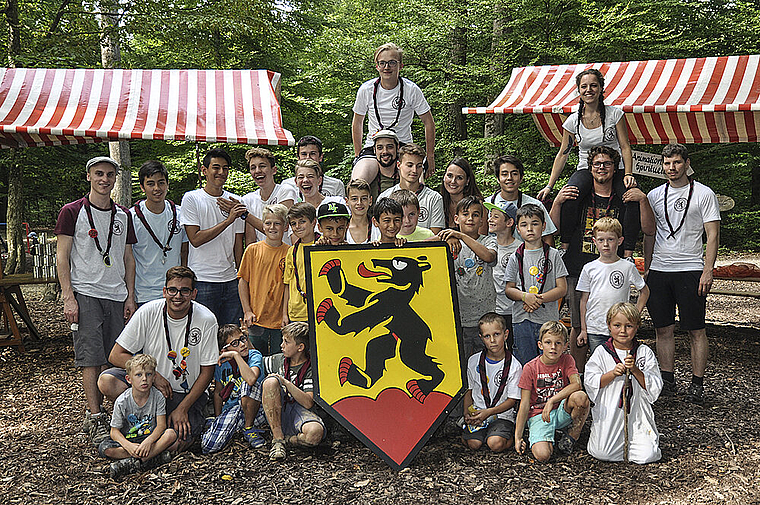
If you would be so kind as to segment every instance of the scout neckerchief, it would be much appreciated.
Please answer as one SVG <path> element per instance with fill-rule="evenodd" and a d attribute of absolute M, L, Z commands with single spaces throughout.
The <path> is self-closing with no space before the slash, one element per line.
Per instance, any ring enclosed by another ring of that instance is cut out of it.
<path fill-rule="evenodd" d="M 686 204 L 681 221 L 677 228 L 674 230 L 669 217 L 667 201 L 669 186 L 670 188 L 670 182 L 666 183 L 664 194 L 664 211 L 665 217 L 670 233 L 666 238 L 675 238 L 675 234 L 683 227 L 685 221 L 692 197 L 694 188 L 694 180 L 689 177 L 689 182 L 690 186 Z"/>
<path fill-rule="evenodd" d="M 178 229 L 176 205 L 171 200 L 167 200 L 172 211 L 172 218 L 169 235 L 165 245 L 163 246 L 148 223 L 140 207 L 140 201 L 134 207 L 135 213 L 153 240 L 162 251 L 163 255 L 162 260 L 162 264 L 165 264 L 167 256 L 167 252 L 172 249 L 169 245 L 177 229 Z"/>
<path fill-rule="evenodd" d="M 517 205 L 515 206 L 519 209 L 522 205 L 522 194 L 519 190 L 518 192 Z M 490 203 L 495 204 L 496 197 L 500 194 L 500 191 L 496 191 L 490 198 Z"/>
<path fill-rule="evenodd" d="M 610 354 L 616 364 L 622 363 L 614 347 L 612 336 L 603 345 L 604 349 Z M 635 337 L 632 342 L 631 354 L 634 360 L 636 359 L 636 353 L 640 344 L 638 340 Z M 628 412 L 630 414 L 632 394 L 632 387 L 629 387 L 626 392 Z M 618 405 L 619 409 L 623 407 L 623 391 L 622 388 Z"/>
<path fill-rule="evenodd" d="M 486 351 L 482 351 L 479 362 L 479 370 L 481 385 L 481 391 L 486 407 L 487 408 L 491 408 L 498 404 L 498 402 L 504 391 L 511 363 L 512 356 L 509 350 L 506 350 L 500 383 L 492 401 L 489 394 L 488 381 L 486 374 Z"/>
<path fill-rule="evenodd" d="M 229 361 L 232 370 L 231 374 L 231 378 L 229 382 L 222 388 L 219 394 L 224 403 L 231 396 L 237 381 L 235 380 L 241 376 L 239 366 L 234 358 Z"/>
<path fill-rule="evenodd" d="M 172 363 L 173 368 L 172 372 L 176 380 L 185 379 L 180 385 L 186 392 L 189 389 L 187 379 L 187 364 L 186 359 L 190 354 L 190 350 L 188 346 L 189 335 L 191 324 L 193 307 L 192 306 L 192 301 L 187 314 L 187 321 L 185 331 L 183 347 L 180 350 L 181 360 L 179 365 L 175 362 L 178 356 L 176 351 L 173 350 L 170 338 L 168 324 L 168 310 L 167 308 L 168 302 L 165 302 L 163 310 L 163 322 L 168 350 L 167 357 Z"/>
<path fill-rule="evenodd" d="M 84 206 L 86 211 L 90 228 L 88 235 L 94 239 L 97 250 L 101 254 L 103 262 L 107 267 L 111 266 L 110 250 L 115 226 L 115 218 L 117 210 L 116 205 L 111 199 L 110 201 L 111 207 L 110 209 L 111 213 L 106 250 L 103 251 L 98 238 L 98 233 L 94 223 L 89 196 L 85 196 Z"/>
<path fill-rule="evenodd" d="M 542 293 L 545 286 L 548 271 L 549 259 L 549 252 L 550 248 L 548 244 L 542 241 L 543 248 L 544 260 L 543 271 L 539 273 L 538 267 L 534 265 L 530 268 L 530 272 L 540 284 L 540 287 L 532 286 L 528 287 L 528 292 L 534 294 L 538 294 Z M 524 292 L 526 288 L 523 270 L 524 260 L 525 243 L 524 242 L 515 250 L 515 255 L 518 262 L 518 270 L 522 288 Z"/>
<path fill-rule="evenodd" d="M 297 253 L 298 247 L 301 242 L 301 239 L 298 239 L 294 245 L 292 254 L 293 264 L 297 290 L 302 297 L 305 303 L 307 302 L 307 298 L 305 293 L 302 289 L 300 283 L 298 271 L 297 260 Z M 315 232 L 315 242 L 320 236 L 319 232 Z"/>
<path fill-rule="evenodd" d="M 403 78 L 399 78 L 399 91 L 396 118 L 390 126 L 383 126 L 378 107 L 377 98 L 377 93 L 380 82 L 380 78 L 377 78 L 374 84 L 373 101 L 374 109 L 379 127 L 380 130 L 388 129 L 393 131 L 393 129 L 398 123 L 402 109 L 404 105 L 404 85 Z"/>
<path fill-rule="evenodd" d="M 310 367 L 310 358 L 307 354 L 306 360 L 301 366 L 297 375 L 294 380 L 290 381 L 298 388 L 301 389 L 305 379 L 306 374 Z M 290 358 L 284 357 L 284 375 L 287 380 L 291 380 L 290 375 Z M 288 394 L 288 402 L 291 403 L 295 401 L 292 396 L 293 395 Z"/>

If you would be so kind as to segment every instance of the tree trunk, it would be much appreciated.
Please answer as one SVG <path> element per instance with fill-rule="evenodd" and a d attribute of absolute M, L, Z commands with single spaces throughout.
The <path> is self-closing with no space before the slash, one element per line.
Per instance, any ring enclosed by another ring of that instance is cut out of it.
<path fill-rule="evenodd" d="M 749 164 L 751 172 L 751 206 L 754 208 L 760 208 L 760 157 L 756 155 L 752 157 Z"/>
<path fill-rule="evenodd" d="M 103 69 L 120 68 L 120 59 L 118 5 L 106 0 L 100 3 L 100 10 L 105 13 L 99 15 L 99 22 L 101 30 L 101 58 Z M 115 186 L 112 192 L 112 196 L 115 202 L 128 208 L 131 204 L 132 183 L 130 147 L 128 141 L 109 142 L 109 152 L 111 157 L 119 163 L 121 171 L 117 177 Z"/>
<path fill-rule="evenodd" d="M 467 58 L 467 31 L 466 22 L 467 10 L 466 3 L 462 2 L 459 8 L 458 19 L 452 29 L 450 38 L 451 42 L 451 51 L 450 60 L 452 76 L 452 84 L 453 90 L 452 95 L 454 99 L 449 105 L 450 124 L 453 125 L 454 142 L 467 140 L 467 129 L 462 109 L 465 104 L 464 95 L 465 84 L 462 79 L 466 68 Z M 455 147 L 455 156 L 461 155 L 461 148 Z"/>
<path fill-rule="evenodd" d="M 491 60 L 490 71 L 497 83 L 498 81 L 497 75 L 504 70 L 504 59 L 502 53 L 502 47 L 506 22 L 505 16 L 506 12 L 503 4 L 497 3 L 494 8 L 495 14 L 493 25 L 491 51 Z M 501 136 L 504 131 L 504 114 L 486 114 L 484 129 L 484 137 L 485 139 Z M 498 146 L 494 144 L 487 144 L 484 168 L 484 173 L 488 173 L 492 170 L 493 162 L 498 155 L 500 150 Z"/>
<path fill-rule="evenodd" d="M 5 268 L 5 274 L 24 273 L 25 269 L 25 257 L 23 219 L 23 176 L 19 150 L 12 149 L 9 157 L 11 161 L 8 173 L 7 235 L 8 249 L 8 258 Z M 18 5 L 17 0 L 7 0 L 5 11 L 9 29 L 7 41 L 8 49 L 8 58 L 7 62 L 9 67 L 15 67 L 17 58 L 21 52 L 21 44 Z"/>

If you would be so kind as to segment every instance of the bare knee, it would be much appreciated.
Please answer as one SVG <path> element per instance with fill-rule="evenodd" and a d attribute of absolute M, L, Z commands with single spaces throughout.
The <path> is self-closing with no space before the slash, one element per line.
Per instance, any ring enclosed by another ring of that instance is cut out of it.
<path fill-rule="evenodd" d="M 466 447 L 472 450 L 477 450 L 482 446 L 482 442 L 476 439 L 462 439 L 463 442 Z"/>
<path fill-rule="evenodd" d="M 304 424 L 302 428 L 303 439 L 304 444 L 312 447 L 318 445 L 321 441 L 323 437 L 324 432 L 324 428 L 320 424 L 316 422 L 310 422 L 305 424 Z"/>
<path fill-rule="evenodd" d="M 492 452 L 501 452 L 511 447 L 513 443 L 513 440 L 504 438 L 500 436 L 492 436 L 487 439 L 487 444 L 489 448 Z"/>
<path fill-rule="evenodd" d="M 543 462 L 547 462 L 551 458 L 553 451 L 553 445 L 549 442 L 536 442 L 531 448 L 532 453 L 534 457 L 537 461 Z"/>
<path fill-rule="evenodd" d="M 100 392 L 110 400 L 113 401 L 127 389 L 127 385 L 113 375 L 107 374 L 101 374 L 98 378 L 97 385 Z"/>
<path fill-rule="evenodd" d="M 568 404 L 571 409 L 577 408 L 584 409 L 588 409 L 590 404 L 589 399 L 586 393 L 582 391 L 577 391 L 572 393 L 568 399 Z"/>

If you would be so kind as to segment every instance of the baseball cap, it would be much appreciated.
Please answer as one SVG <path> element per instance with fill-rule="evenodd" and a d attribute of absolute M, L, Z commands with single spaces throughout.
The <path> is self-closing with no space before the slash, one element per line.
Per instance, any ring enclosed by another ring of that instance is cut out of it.
<path fill-rule="evenodd" d="M 89 171 L 91 167 L 99 163 L 107 163 L 111 164 L 115 168 L 117 172 L 120 171 L 120 167 L 118 163 L 113 159 L 109 157 L 105 156 L 98 156 L 100 157 L 95 157 L 89 160 L 86 165 L 86 170 Z"/>
<path fill-rule="evenodd" d="M 373 135 L 373 142 L 379 139 L 384 138 L 389 138 L 394 140 L 398 145 L 399 141 L 397 134 L 393 131 L 388 129 L 384 129 L 377 132 Z"/>
<path fill-rule="evenodd" d="M 350 219 L 350 214 L 346 205 L 340 202 L 332 201 L 321 203 L 317 210 L 317 219 L 318 221 L 324 218 L 345 218 Z"/>
<path fill-rule="evenodd" d="M 484 202 L 483 205 L 489 210 L 497 210 L 502 212 L 509 218 L 516 219 L 517 208 L 512 202 L 503 201 L 498 204 L 488 203 L 490 202 Z"/>

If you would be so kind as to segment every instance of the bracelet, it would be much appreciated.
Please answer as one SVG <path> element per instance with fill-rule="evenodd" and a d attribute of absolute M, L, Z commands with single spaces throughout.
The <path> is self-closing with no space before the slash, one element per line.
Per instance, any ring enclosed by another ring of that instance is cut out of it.
<path fill-rule="evenodd" d="M 523 292 L 522 296 L 522 300 L 524 303 L 526 295 L 528 293 Z"/>
<path fill-rule="evenodd" d="M 623 177 L 631 176 L 629 177 L 634 177 L 633 173 L 627 173 L 623 175 L 625 176 Z"/>

